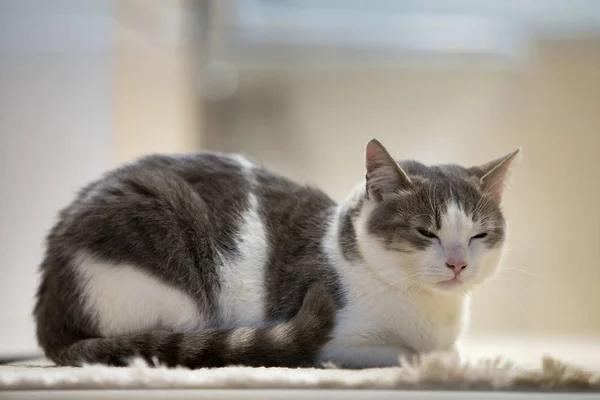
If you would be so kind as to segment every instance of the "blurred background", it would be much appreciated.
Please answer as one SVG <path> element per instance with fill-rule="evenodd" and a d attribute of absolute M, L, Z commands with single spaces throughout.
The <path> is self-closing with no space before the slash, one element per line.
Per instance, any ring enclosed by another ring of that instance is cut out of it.
<path fill-rule="evenodd" d="M 0 0 L 0 359 L 37 355 L 31 312 L 45 234 L 78 188 L 106 170 L 150 152 L 187 152 L 209 150 L 240 152 L 296 180 L 317 184 L 338 201 L 364 176 L 363 151 L 368 138 L 378 137 L 397 158 L 413 158 L 428 163 L 480 164 L 522 146 L 524 155 L 504 200 L 510 227 L 509 252 L 500 276 L 473 294 L 472 326 L 465 340 L 470 351 L 515 354 L 538 345 L 540 352 L 557 354 L 558 350 L 578 362 L 600 351 L 600 214 L 598 210 L 600 103 L 600 2 L 592 0 L 197 0 Z"/>

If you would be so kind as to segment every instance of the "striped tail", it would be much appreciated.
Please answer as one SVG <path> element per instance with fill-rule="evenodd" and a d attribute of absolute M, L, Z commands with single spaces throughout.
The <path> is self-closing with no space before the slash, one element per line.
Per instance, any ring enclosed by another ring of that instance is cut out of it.
<path fill-rule="evenodd" d="M 157 330 L 144 333 L 108 338 L 95 338 L 82 340 L 67 347 L 53 358 L 56 363 L 64 365 L 105 364 L 119 366 L 125 366 L 133 357 L 141 357 L 152 365 L 156 363 L 168 366 L 185 366 L 190 368 L 219 367 L 231 365 L 293 367 L 316 366 L 319 351 L 328 341 L 335 322 L 336 307 L 331 296 L 323 285 L 315 284 L 309 288 L 299 311 L 291 320 L 274 326 L 253 328 L 243 327 L 224 330 L 208 330 L 192 333 L 179 333 Z"/>

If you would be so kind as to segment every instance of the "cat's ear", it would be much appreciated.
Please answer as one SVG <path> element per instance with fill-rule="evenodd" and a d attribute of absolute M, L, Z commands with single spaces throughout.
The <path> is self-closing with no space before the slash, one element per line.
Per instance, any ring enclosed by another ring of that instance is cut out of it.
<path fill-rule="evenodd" d="M 501 202 L 504 191 L 513 166 L 520 155 L 521 150 L 520 148 L 500 158 L 487 163 L 481 166 L 473 168 L 475 175 L 479 177 L 481 186 L 484 192 L 491 194 L 498 202 Z"/>
<path fill-rule="evenodd" d="M 366 149 L 366 183 L 367 197 L 381 201 L 386 194 L 390 194 L 396 191 L 407 188 L 411 183 L 410 179 L 380 142 L 375 139 L 371 139 L 367 144 Z"/>

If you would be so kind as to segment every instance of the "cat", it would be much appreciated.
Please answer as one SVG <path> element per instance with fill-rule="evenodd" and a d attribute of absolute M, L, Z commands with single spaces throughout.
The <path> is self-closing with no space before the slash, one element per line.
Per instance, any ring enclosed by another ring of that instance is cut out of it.
<path fill-rule="evenodd" d="M 70 205 L 60 212 L 58 222 L 49 232 L 34 312 L 38 341 L 48 358 L 60 365 L 106 364 L 121 366 L 137 355 L 152 363 L 193 368 L 233 365 L 294 367 L 314 366 L 328 361 L 349 368 L 397 366 L 399 357 L 434 351 L 452 351 L 467 322 L 469 292 L 494 274 L 501 261 L 507 225 L 501 209 L 504 187 L 519 150 L 480 166 L 467 168 L 456 165 L 427 166 L 415 161 L 395 161 L 381 143 L 373 138 L 366 144 L 366 177 L 340 205 L 319 189 L 296 183 L 248 160 L 245 156 L 209 152 L 183 155 L 150 155 L 114 170 L 82 189 Z"/>

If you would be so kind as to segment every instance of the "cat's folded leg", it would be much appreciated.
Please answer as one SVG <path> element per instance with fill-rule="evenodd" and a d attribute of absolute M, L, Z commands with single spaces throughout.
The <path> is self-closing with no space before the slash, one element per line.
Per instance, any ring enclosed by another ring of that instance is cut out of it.
<path fill-rule="evenodd" d="M 359 369 L 362 368 L 371 368 L 392 367 L 399 366 L 399 358 L 403 356 L 410 360 L 415 353 L 411 350 L 406 348 L 393 346 L 366 346 L 329 346 L 324 349 L 321 354 L 321 360 L 324 362 L 331 362 L 343 368 Z"/>

